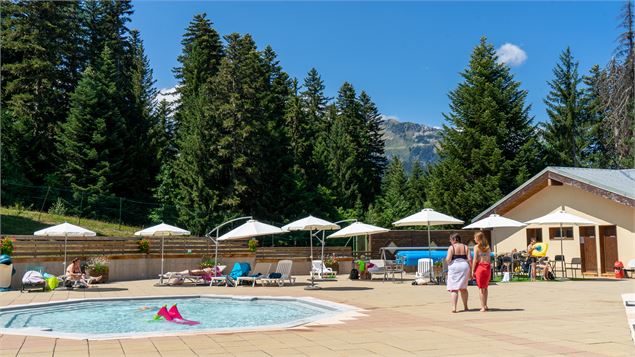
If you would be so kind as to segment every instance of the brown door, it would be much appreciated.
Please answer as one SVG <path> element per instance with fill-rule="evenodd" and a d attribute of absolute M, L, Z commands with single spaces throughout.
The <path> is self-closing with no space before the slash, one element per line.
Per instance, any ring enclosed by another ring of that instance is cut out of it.
<path fill-rule="evenodd" d="M 618 258 L 618 253 L 616 230 L 616 226 L 599 226 L 600 234 L 600 246 L 601 268 L 602 273 L 612 272 L 614 263 Z"/>
<path fill-rule="evenodd" d="M 597 271 L 596 244 L 595 229 L 594 225 L 590 227 L 579 227 L 580 244 L 580 248 L 582 265 L 582 270 L 586 272 L 591 272 L 596 273 Z"/>

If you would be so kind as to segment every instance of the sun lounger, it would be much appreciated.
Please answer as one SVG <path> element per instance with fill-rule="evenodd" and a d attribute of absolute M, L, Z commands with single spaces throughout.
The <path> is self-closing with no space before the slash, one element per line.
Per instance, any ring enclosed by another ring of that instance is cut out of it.
<path fill-rule="evenodd" d="M 323 280 L 336 280 L 336 272 L 329 268 L 325 266 L 322 260 L 312 260 L 312 269 L 310 274 L 316 279 Z"/>
<path fill-rule="evenodd" d="M 248 276 L 241 276 L 236 279 L 236 286 L 240 285 L 242 281 L 243 282 L 251 282 L 252 287 L 254 287 L 257 281 L 261 281 L 262 279 L 267 277 L 270 271 L 271 267 L 271 263 L 263 263 L 261 262 L 256 264 L 254 268 Z"/>
<path fill-rule="evenodd" d="M 293 262 L 290 260 L 282 260 L 278 262 L 275 273 L 270 274 L 269 277 L 261 279 L 262 285 L 271 283 L 283 287 L 286 281 L 288 281 L 290 285 L 294 284 L 296 279 L 291 276 L 291 271 Z M 275 277 L 272 277 L 272 274 L 275 274 Z"/>
<path fill-rule="evenodd" d="M 385 261 L 382 259 L 371 260 L 368 262 L 373 265 L 367 269 L 369 276 L 370 274 L 370 278 L 372 281 L 373 275 L 381 275 L 384 280 L 386 277 Z"/>
<path fill-rule="evenodd" d="M 395 274 L 400 274 L 400 281 L 404 280 L 403 279 L 403 275 L 405 271 L 404 268 L 404 262 L 403 258 L 398 258 L 400 259 L 392 260 L 388 260 L 386 261 L 385 270 L 384 280 L 388 280 L 388 275 L 392 275 L 392 281 L 394 282 L 396 281 L 395 276 Z"/>
<path fill-rule="evenodd" d="M 221 265 L 216 267 L 216 272 L 212 271 L 212 273 L 208 274 L 195 275 L 193 274 L 184 274 L 180 272 L 168 272 L 163 274 L 163 276 L 159 275 L 160 281 L 159 285 L 181 285 L 186 282 L 192 283 L 196 285 L 203 284 L 209 284 L 213 278 L 220 275 L 226 266 Z"/>
<path fill-rule="evenodd" d="M 231 272 L 225 276 L 215 277 L 211 278 L 210 286 L 214 285 L 215 282 L 219 284 L 216 285 L 221 285 L 223 284 L 228 287 L 236 285 L 236 280 L 240 277 L 247 276 L 251 269 L 249 263 L 245 262 L 236 262 Z"/>
<path fill-rule="evenodd" d="M 430 258 L 420 258 L 417 262 L 417 271 L 415 277 L 415 279 L 420 279 L 427 280 L 434 279 L 433 268 L 433 260 Z M 432 270 L 432 275 L 431 273 Z"/>
<path fill-rule="evenodd" d="M 26 268 L 28 269 L 23 276 L 21 282 L 21 287 L 20 291 L 22 292 L 26 289 L 28 291 L 33 288 L 43 289 L 41 291 L 46 291 L 46 282 L 42 275 L 44 272 L 44 267 L 40 266 L 31 266 Z"/>
<path fill-rule="evenodd" d="M 624 269 L 625 273 L 626 273 L 625 277 L 635 278 L 635 259 L 630 259 L 627 263 L 625 268 Z"/>

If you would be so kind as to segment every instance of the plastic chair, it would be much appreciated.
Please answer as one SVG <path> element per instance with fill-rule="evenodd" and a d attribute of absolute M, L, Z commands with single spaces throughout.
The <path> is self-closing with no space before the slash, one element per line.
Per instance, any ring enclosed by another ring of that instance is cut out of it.
<path fill-rule="evenodd" d="M 572 270 L 575 278 L 577 277 L 576 271 L 580 271 L 583 278 L 584 278 L 584 273 L 581 266 L 582 262 L 581 258 L 579 257 L 575 257 L 577 258 L 572 258 L 570 263 L 565 263 L 565 269 L 568 270 Z"/>
<path fill-rule="evenodd" d="M 433 260 L 429 258 L 420 258 L 417 262 L 417 271 L 415 277 L 417 279 L 429 279 L 434 280 L 433 267 Z"/>
<path fill-rule="evenodd" d="M 563 255 L 556 255 L 554 259 L 554 264 L 552 267 L 555 276 L 558 272 L 562 272 L 563 273 L 563 277 L 567 278 L 565 256 Z"/>

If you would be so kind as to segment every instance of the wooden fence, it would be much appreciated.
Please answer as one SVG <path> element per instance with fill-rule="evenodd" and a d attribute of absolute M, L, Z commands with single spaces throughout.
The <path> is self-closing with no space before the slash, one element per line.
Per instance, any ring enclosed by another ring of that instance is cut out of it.
<path fill-rule="evenodd" d="M 67 256 L 71 257 L 78 256 L 83 257 L 99 255 L 114 256 L 121 256 L 140 255 L 139 243 L 139 237 L 68 237 L 66 245 Z M 13 258 L 35 258 L 60 257 L 64 255 L 64 237 L 16 236 L 10 236 L 15 239 Z M 214 256 L 215 244 L 207 237 L 164 237 L 164 255 L 176 255 L 191 254 L 199 256 Z M 310 253 L 310 247 L 258 247 L 256 254 L 257 259 L 281 259 L 304 258 L 308 257 Z M 246 254 L 254 254 L 249 251 L 245 240 L 219 242 L 219 256 L 226 256 Z M 325 254 L 334 254 L 341 257 L 352 257 L 351 247 L 330 247 L 325 247 Z M 148 255 L 161 255 L 161 237 L 144 237 L 150 241 L 150 249 Z M 314 247 L 314 257 L 319 256 L 321 247 Z"/>

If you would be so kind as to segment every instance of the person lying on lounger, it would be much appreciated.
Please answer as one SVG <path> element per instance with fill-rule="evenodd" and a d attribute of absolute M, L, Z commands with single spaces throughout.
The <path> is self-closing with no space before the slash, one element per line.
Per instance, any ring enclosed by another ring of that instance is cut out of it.
<path fill-rule="evenodd" d="M 208 267 L 201 269 L 185 270 L 178 272 L 174 272 L 174 274 L 188 275 L 192 276 L 196 276 L 213 275 L 214 271 L 214 267 Z"/>

